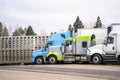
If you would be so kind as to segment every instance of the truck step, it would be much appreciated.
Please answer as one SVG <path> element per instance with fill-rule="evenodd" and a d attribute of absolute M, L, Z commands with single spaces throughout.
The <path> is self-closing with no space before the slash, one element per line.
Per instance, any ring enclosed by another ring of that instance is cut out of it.
<path fill-rule="evenodd" d="M 102 62 L 117 62 L 117 60 L 105 60 Z"/>
<path fill-rule="evenodd" d="M 117 61 L 116 55 L 114 54 L 108 54 L 110 55 L 105 55 L 104 58 L 105 63 L 107 61 L 111 62 L 109 61 Z"/>
<path fill-rule="evenodd" d="M 64 59 L 64 61 L 75 61 L 75 57 L 69 56 L 65 56 Z"/>
<path fill-rule="evenodd" d="M 105 57 L 112 57 L 110 56 L 114 57 L 117 55 L 115 54 L 106 54 Z"/>

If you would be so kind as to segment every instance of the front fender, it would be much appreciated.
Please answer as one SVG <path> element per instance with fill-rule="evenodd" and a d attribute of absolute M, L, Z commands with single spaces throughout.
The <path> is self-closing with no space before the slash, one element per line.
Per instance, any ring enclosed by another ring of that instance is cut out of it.
<path fill-rule="evenodd" d="M 62 56 L 57 52 L 56 52 L 52 51 L 54 52 L 49 52 L 46 56 L 47 59 L 50 55 L 55 55 L 57 58 L 57 60 L 62 60 Z"/>
<path fill-rule="evenodd" d="M 91 50 L 86 54 L 90 55 L 94 55 L 96 53 L 103 55 L 104 54 L 103 50 L 99 49 L 95 49 Z"/>
<path fill-rule="evenodd" d="M 36 57 L 39 57 L 37 56 L 42 57 L 43 57 L 43 59 L 46 54 L 44 53 L 46 53 L 44 49 L 40 49 L 42 50 L 37 50 L 33 52 L 32 53 L 32 62 L 35 62 Z"/>

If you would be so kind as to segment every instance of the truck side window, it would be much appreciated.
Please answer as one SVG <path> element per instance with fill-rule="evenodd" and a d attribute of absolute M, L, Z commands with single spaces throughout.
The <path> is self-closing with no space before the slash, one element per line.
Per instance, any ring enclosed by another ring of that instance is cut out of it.
<path fill-rule="evenodd" d="M 66 42 L 66 46 L 69 46 L 69 42 Z"/>
<path fill-rule="evenodd" d="M 61 34 L 61 37 L 64 38 L 65 38 L 65 34 Z"/>
<path fill-rule="evenodd" d="M 108 37 L 107 39 L 107 43 L 110 44 L 112 44 L 114 42 L 114 38 L 112 37 Z"/>
<path fill-rule="evenodd" d="M 87 48 L 87 42 L 83 41 L 85 42 L 82 42 L 82 48 Z"/>

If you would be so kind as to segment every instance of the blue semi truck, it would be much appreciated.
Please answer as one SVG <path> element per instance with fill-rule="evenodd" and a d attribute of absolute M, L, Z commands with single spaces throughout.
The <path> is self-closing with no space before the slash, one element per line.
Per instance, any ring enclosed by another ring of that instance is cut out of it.
<path fill-rule="evenodd" d="M 47 41 L 44 48 L 40 49 L 41 50 L 37 50 L 33 52 L 32 53 L 32 63 L 39 64 L 47 63 L 46 62 L 46 55 L 48 52 L 48 50 L 49 46 L 53 46 L 62 45 L 65 40 L 70 37 L 71 37 L 71 31 L 69 30 L 66 31 L 57 33 L 51 36 Z M 55 55 L 54 52 L 53 54 Z"/>

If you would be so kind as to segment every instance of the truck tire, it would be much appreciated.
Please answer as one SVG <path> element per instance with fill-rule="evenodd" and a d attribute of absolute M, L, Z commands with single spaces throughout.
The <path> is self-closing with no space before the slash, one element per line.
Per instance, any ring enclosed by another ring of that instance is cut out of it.
<path fill-rule="evenodd" d="M 44 61 L 42 57 L 37 57 L 35 61 L 36 64 L 40 64 L 39 65 L 44 63 Z"/>
<path fill-rule="evenodd" d="M 48 57 L 48 62 L 51 64 L 56 64 L 58 62 L 56 56 L 52 55 Z"/>
<path fill-rule="evenodd" d="M 95 64 L 101 64 L 102 62 L 102 57 L 98 54 L 94 54 L 96 55 L 93 55 L 92 59 L 92 63 Z"/>

